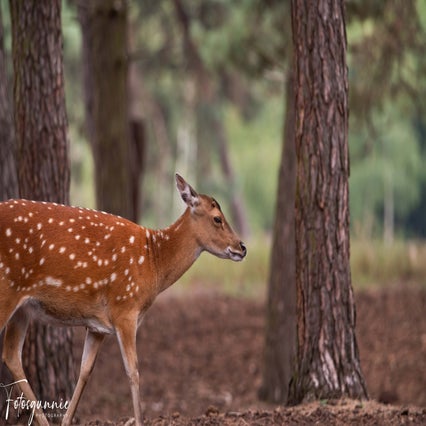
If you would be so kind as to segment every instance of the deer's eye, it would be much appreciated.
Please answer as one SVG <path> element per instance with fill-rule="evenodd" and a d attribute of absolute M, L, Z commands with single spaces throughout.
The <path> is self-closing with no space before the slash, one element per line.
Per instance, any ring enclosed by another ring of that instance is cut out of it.
<path fill-rule="evenodd" d="M 216 224 L 221 224 L 222 222 L 222 221 L 221 217 L 217 216 L 216 217 L 215 215 L 214 220 Z"/>

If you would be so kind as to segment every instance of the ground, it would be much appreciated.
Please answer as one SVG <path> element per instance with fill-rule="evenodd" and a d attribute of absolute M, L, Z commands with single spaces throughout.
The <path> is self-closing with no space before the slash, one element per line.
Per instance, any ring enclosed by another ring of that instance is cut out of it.
<path fill-rule="evenodd" d="M 426 290 L 415 287 L 401 287 L 357 293 L 357 332 L 362 366 L 372 402 L 363 402 L 347 400 L 325 401 L 290 408 L 268 405 L 258 401 L 257 393 L 261 380 L 260 362 L 262 354 L 264 326 L 264 302 L 232 298 L 210 292 L 180 295 L 165 295 L 158 299 L 146 316 L 138 334 L 138 349 L 141 380 L 141 395 L 147 425 L 236 425 L 319 424 L 335 425 L 354 424 L 372 425 L 389 424 L 426 424 Z M 78 410 L 78 422 L 91 425 L 124 425 L 132 414 L 129 386 L 122 365 L 118 345 L 111 337 L 105 342 Z"/>

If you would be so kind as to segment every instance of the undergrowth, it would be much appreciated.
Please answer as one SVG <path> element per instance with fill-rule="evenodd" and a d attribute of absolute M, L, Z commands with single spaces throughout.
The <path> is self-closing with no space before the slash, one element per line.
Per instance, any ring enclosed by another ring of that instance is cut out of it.
<path fill-rule="evenodd" d="M 378 288 L 404 284 L 414 284 L 426 286 L 426 242 L 397 240 L 389 246 L 380 241 L 360 240 L 351 239 L 351 262 L 352 284 L 355 290 L 370 288 Z M 187 291 L 203 289 L 211 289 L 235 296 L 255 298 L 266 296 L 269 272 L 270 252 L 271 243 L 269 238 L 264 236 L 248 241 L 248 255 L 243 262 L 236 263 L 229 261 L 225 261 L 204 253 L 194 265 L 184 276 L 178 285 L 174 287 L 176 291 Z"/>

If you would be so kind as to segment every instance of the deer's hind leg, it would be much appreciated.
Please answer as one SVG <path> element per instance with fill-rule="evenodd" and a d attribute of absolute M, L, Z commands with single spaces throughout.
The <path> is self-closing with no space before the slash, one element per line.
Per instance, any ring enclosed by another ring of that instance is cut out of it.
<path fill-rule="evenodd" d="M 12 317 L 14 312 L 19 308 L 21 302 L 19 297 L 17 296 L 17 292 L 13 289 L 9 287 L 8 281 L 2 277 L 1 270 L 0 271 L 0 335 L 6 326 L 8 321 Z"/>
<path fill-rule="evenodd" d="M 22 364 L 22 350 L 29 322 L 29 318 L 24 308 L 20 307 L 12 316 L 7 324 L 4 338 L 2 358 L 12 374 L 15 381 L 18 385 L 23 393 L 26 399 L 36 402 L 36 398 L 29 384 L 24 372 Z M 48 426 L 48 422 L 42 410 L 36 408 L 35 413 L 36 415 L 34 419 L 40 426 Z"/>

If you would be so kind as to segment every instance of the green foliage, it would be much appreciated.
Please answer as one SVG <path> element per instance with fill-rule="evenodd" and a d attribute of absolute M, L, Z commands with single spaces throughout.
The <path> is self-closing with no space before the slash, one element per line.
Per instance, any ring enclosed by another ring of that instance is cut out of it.
<path fill-rule="evenodd" d="M 423 160 L 414 130 L 410 123 L 398 120 L 398 109 L 388 105 L 379 113 L 375 111 L 370 118 L 375 129 L 372 135 L 364 128 L 357 132 L 351 132 L 350 145 L 352 162 L 350 183 L 351 205 L 351 218 L 354 230 L 364 235 L 372 233 L 367 229 L 372 226 L 371 220 L 382 221 L 377 216 L 383 209 L 386 193 L 386 185 L 390 185 L 395 200 L 395 214 L 401 218 L 408 213 L 419 200 L 420 181 L 426 177 L 423 166 Z M 368 155 L 364 155 L 367 148 L 369 150 Z"/>

